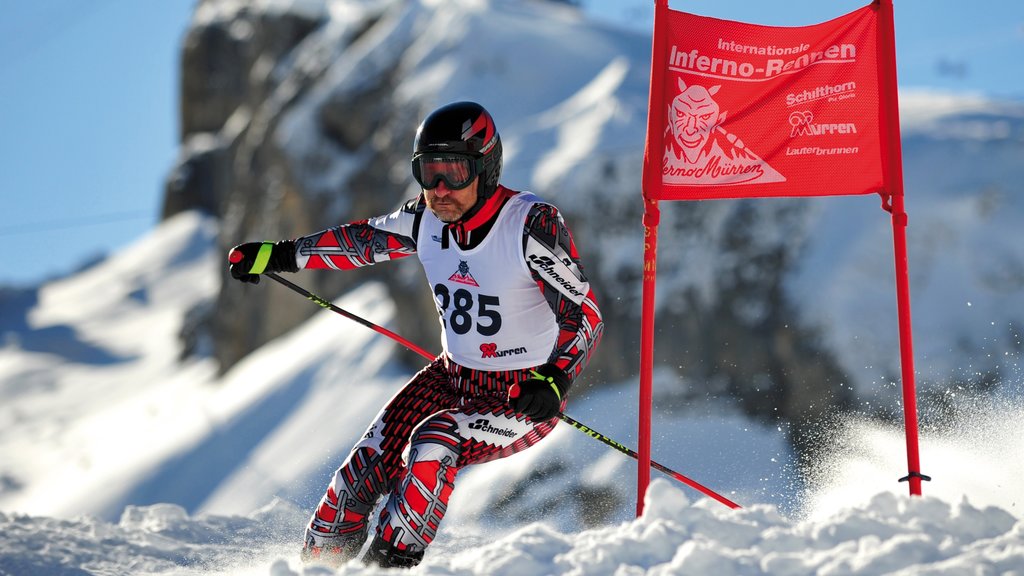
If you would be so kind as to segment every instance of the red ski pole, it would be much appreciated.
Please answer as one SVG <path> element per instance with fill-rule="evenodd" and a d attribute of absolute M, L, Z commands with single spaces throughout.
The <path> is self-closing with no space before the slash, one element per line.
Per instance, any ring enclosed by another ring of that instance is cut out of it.
<path fill-rule="evenodd" d="M 262 274 L 289 288 L 321 306 L 388 337 L 430 361 L 434 360 L 435 356 L 395 333 L 377 325 L 359 316 L 345 310 L 274 273 Z M 689 486 L 733 509 L 741 507 L 736 503 L 682 474 L 651 460 L 652 467 Z M 601 442 L 635 459 L 639 459 L 638 453 L 585 425 L 563 413 L 558 413 L 559 419 L 576 429 Z M 514 385 L 509 393 L 512 398 L 518 395 L 518 385 Z"/>
<path fill-rule="evenodd" d="M 431 361 L 436 357 L 423 349 L 399 335 L 335 305 L 329 301 L 283 278 L 275 273 L 268 273 L 263 275 L 303 295 L 308 299 L 321 306 L 358 323 L 395 341 Z"/>

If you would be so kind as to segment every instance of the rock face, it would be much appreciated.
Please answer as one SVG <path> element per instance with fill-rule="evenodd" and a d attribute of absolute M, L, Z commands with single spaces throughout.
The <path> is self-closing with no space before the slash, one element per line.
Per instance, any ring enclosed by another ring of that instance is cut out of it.
<path fill-rule="evenodd" d="M 376 98 L 388 90 L 387 76 L 375 78 L 350 99 L 329 98 L 315 107 L 314 127 L 320 144 L 337 150 L 290 157 L 286 143 L 275 137 L 290 111 L 302 107 L 329 68 L 374 25 L 382 13 L 370 11 L 344 26 L 330 26 L 326 9 L 303 12 L 233 9 L 228 3 L 204 2 L 197 9 L 197 18 L 184 43 L 182 79 L 182 154 L 168 181 L 164 207 L 164 218 L 184 209 L 201 208 L 222 218 L 221 244 L 225 251 L 241 241 L 289 238 L 343 222 L 356 214 L 371 215 L 391 210 L 402 191 L 388 180 L 388 169 L 395 161 L 391 148 L 406 149 L 385 138 L 370 143 L 370 131 L 381 129 L 390 117 L 387 100 Z M 225 370 L 256 347 L 296 326 L 318 309 L 278 287 L 247 287 L 226 283 L 208 321 L 214 336 L 216 356 Z M 323 294 L 336 294 L 381 273 L 373 270 L 361 275 L 319 274 L 303 278 L 310 289 Z M 336 158 L 348 152 L 360 153 L 368 162 L 352 168 L 344 176 L 317 188 L 308 179 L 325 178 Z M 402 136 L 409 138 L 414 127 L 402 129 Z M 380 159 L 372 150 L 381 149 Z"/>
<path fill-rule="evenodd" d="M 182 53 L 182 153 L 167 182 L 163 217 L 197 207 L 220 217 L 222 249 L 244 241 L 289 238 L 390 211 L 418 192 L 409 176 L 408 157 L 416 124 L 437 105 L 460 99 L 480 100 L 496 118 L 506 151 L 503 182 L 512 188 L 531 189 L 560 207 L 573 231 L 607 322 L 604 341 L 580 388 L 631 377 L 637 372 L 643 239 L 639 185 L 646 111 L 649 37 L 592 26 L 566 3 L 379 1 L 265 3 L 258 10 L 233 1 L 200 1 Z M 674 372 L 675 385 L 657 399 L 665 405 L 706 397 L 733 397 L 745 412 L 765 422 L 788 421 L 798 445 L 815 421 L 854 402 L 854 366 L 880 366 L 870 380 L 893 375 L 895 319 L 881 330 L 868 325 L 865 336 L 885 332 L 886 348 L 870 359 L 851 354 L 833 325 L 851 325 L 858 311 L 838 320 L 820 312 L 847 293 L 836 287 L 850 277 L 834 271 L 816 278 L 808 238 L 822 235 L 822 222 L 854 218 L 813 201 L 778 199 L 661 204 L 656 363 Z M 225 281 L 216 305 L 192 314 L 192 331 L 207 329 L 217 359 L 225 370 L 258 346 L 298 325 L 319 309 L 280 286 L 245 286 Z M 383 280 L 398 308 L 395 330 L 426 349 L 440 349 L 435 313 L 417 264 L 404 262 L 343 273 L 301 272 L 295 281 L 329 298 L 368 280 Z M 999 153 L 1020 158 L 1019 123 L 1010 126 L 1013 147 Z M 1003 293 L 1020 293 L 1020 280 L 1004 274 Z M 890 237 L 882 237 L 880 262 L 891 267 Z M 909 191 L 916 159 L 913 150 L 905 150 Z M 414 367 L 422 361 L 411 352 L 402 356 Z M 891 280 L 880 279 L 881 290 L 891 294 Z"/>

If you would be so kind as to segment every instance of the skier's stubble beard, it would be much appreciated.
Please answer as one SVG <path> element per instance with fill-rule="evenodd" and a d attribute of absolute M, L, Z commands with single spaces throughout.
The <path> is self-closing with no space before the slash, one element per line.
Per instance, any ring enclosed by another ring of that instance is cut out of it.
<path fill-rule="evenodd" d="M 427 207 L 441 222 L 450 223 L 458 221 L 471 208 L 476 204 L 478 196 L 479 177 L 473 183 L 463 189 L 451 190 L 441 181 L 435 189 L 423 189 Z"/>

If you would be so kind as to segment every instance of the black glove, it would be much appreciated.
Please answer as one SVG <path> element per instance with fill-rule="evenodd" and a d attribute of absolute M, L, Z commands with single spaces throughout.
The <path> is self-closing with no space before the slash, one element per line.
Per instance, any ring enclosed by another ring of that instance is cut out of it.
<path fill-rule="evenodd" d="M 246 283 L 259 284 L 259 274 L 270 272 L 297 272 L 298 268 L 295 258 L 295 242 L 290 240 L 285 240 L 277 243 L 263 242 L 250 242 L 237 245 L 228 253 L 229 270 L 232 277 Z"/>
<path fill-rule="evenodd" d="M 548 420 L 559 414 L 562 401 L 570 385 L 569 379 L 564 372 L 552 364 L 545 364 L 531 371 L 531 378 L 510 388 L 508 402 L 515 411 L 537 422 Z"/>

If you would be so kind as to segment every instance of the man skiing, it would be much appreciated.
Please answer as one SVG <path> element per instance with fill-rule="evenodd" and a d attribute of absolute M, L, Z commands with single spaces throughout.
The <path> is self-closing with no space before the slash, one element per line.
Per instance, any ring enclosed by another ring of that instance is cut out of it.
<path fill-rule="evenodd" d="M 412 171 L 423 192 L 391 214 L 343 225 L 293 240 L 243 243 L 229 253 L 231 276 L 244 282 L 258 282 L 260 273 L 320 269 L 350 269 L 416 254 L 420 259 L 440 316 L 443 352 L 417 374 L 384 406 L 333 477 L 306 530 L 302 558 L 339 564 L 357 555 L 367 538 L 369 516 L 380 498 L 387 496 L 364 561 L 386 567 L 417 566 L 436 534 L 460 468 L 508 456 L 536 444 L 554 428 L 570 387 L 592 356 L 603 331 L 602 318 L 570 234 L 557 209 L 531 193 L 514 191 L 499 184 L 502 161 L 501 140 L 490 114 L 478 103 L 456 102 L 430 113 L 419 126 L 414 143 Z"/>

